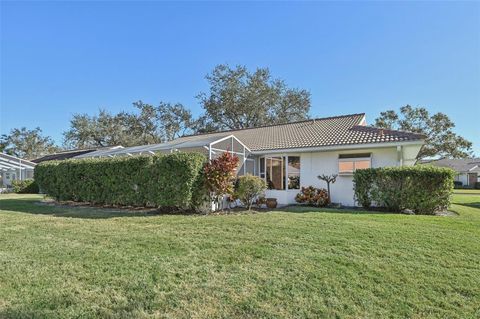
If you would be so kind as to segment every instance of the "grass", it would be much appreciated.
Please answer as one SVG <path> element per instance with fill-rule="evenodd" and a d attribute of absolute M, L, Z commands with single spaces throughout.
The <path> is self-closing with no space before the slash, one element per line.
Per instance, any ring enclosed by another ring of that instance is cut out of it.
<path fill-rule="evenodd" d="M 480 195 L 480 189 L 454 189 L 454 193 L 457 194 L 467 194 L 476 195 Z"/>
<path fill-rule="evenodd" d="M 459 215 L 453 217 L 411 216 L 379 213 L 322 211 L 275 212 L 245 215 L 197 216 L 146 216 L 142 213 L 84 208 L 63 208 L 37 205 L 38 195 L 0 195 L 0 318 L 211 318 L 215 317 L 286 318 L 322 317 L 345 318 L 478 318 L 480 314 L 480 195 L 455 195 L 453 209 Z"/>

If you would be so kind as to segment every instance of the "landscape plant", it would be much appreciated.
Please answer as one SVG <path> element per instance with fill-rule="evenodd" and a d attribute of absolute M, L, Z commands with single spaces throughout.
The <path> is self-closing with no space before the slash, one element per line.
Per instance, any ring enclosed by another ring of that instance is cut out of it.
<path fill-rule="evenodd" d="M 338 175 L 339 174 L 335 174 L 329 175 L 323 174 L 318 176 L 317 177 L 317 178 L 326 182 L 327 184 L 328 199 L 329 203 L 331 203 L 331 199 L 330 184 L 334 184 Z"/>
<path fill-rule="evenodd" d="M 60 201 L 71 201 L 88 202 L 94 204 L 151 207 L 169 207 L 183 209 L 196 209 L 198 202 L 194 201 L 205 191 L 202 170 L 207 158 L 201 153 L 182 153 L 178 152 L 173 154 L 116 158 L 111 158 L 53 161 L 41 163 L 35 167 L 35 178 L 42 192 Z"/>
<path fill-rule="evenodd" d="M 245 208 L 249 210 L 259 197 L 264 196 L 264 193 L 267 188 L 266 182 L 262 178 L 248 174 L 244 176 L 240 176 L 237 180 L 235 192 L 236 198 L 238 198 Z"/>
<path fill-rule="evenodd" d="M 323 188 L 316 188 L 313 186 L 309 186 L 305 187 L 302 187 L 300 193 L 297 194 L 295 198 L 296 202 L 313 206 L 323 207 L 329 204 L 329 198 L 328 191 Z"/>
<path fill-rule="evenodd" d="M 14 193 L 25 194 L 37 194 L 39 193 L 39 189 L 37 183 L 32 179 L 28 179 L 24 180 L 13 180 L 11 185 Z"/>
<path fill-rule="evenodd" d="M 205 186 L 217 208 L 224 208 L 222 207 L 223 200 L 226 195 L 232 195 L 234 192 L 234 184 L 237 166 L 238 168 L 239 158 L 235 155 L 228 152 L 224 152 L 218 157 L 209 161 L 204 167 Z"/>
<path fill-rule="evenodd" d="M 372 204 L 383 207 L 390 211 L 399 212 L 410 210 L 416 214 L 431 214 L 448 209 L 453 188 L 455 172 L 448 168 L 443 168 L 425 165 L 405 167 L 389 167 L 364 169 L 355 171 L 353 177 L 354 187 L 354 191 L 357 202 L 365 208 L 369 208 Z"/>

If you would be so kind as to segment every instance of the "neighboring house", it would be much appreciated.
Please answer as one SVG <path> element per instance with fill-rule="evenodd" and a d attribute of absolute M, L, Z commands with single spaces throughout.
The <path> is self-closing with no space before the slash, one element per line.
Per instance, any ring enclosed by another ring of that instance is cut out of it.
<path fill-rule="evenodd" d="M 457 172 L 455 179 L 456 182 L 461 182 L 463 186 L 474 187 L 476 182 L 480 181 L 480 158 L 469 158 L 465 159 L 448 159 L 430 160 L 426 160 L 422 161 L 422 164 L 430 164 L 435 166 L 451 168 Z"/>
<path fill-rule="evenodd" d="M 294 199 L 301 186 L 327 187 L 325 183 L 316 177 L 321 174 L 338 174 L 337 182 L 331 186 L 332 201 L 347 205 L 354 205 L 354 198 L 352 176 L 355 170 L 369 167 L 402 166 L 414 165 L 419 151 L 424 143 L 425 136 L 420 134 L 375 128 L 366 126 L 365 114 L 356 114 L 316 119 L 284 124 L 182 137 L 166 143 L 129 147 L 109 151 L 101 150 L 77 156 L 74 158 L 129 156 L 141 154 L 165 153 L 177 151 L 200 151 L 213 158 L 226 150 L 240 156 L 241 166 L 238 171 L 239 175 L 249 173 L 265 179 L 269 187 L 266 193 L 266 197 L 275 197 L 280 204 L 295 203 Z"/>
<path fill-rule="evenodd" d="M 95 151 L 102 150 L 110 150 L 115 149 L 122 148 L 122 146 L 115 146 L 113 147 L 106 147 L 98 148 L 84 149 L 70 150 L 58 152 L 52 154 L 46 155 L 36 159 L 32 160 L 32 162 L 37 163 L 37 164 L 42 162 L 56 160 L 63 160 L 90 153 Z"/>
<path fill-rule="evenodd" d="M 0 153 L 0 188 L 5 188 L 11 186 L 12 180 L 20 180 L 33 179 L 35 163 L 13 156 L 2 153 Z"/>

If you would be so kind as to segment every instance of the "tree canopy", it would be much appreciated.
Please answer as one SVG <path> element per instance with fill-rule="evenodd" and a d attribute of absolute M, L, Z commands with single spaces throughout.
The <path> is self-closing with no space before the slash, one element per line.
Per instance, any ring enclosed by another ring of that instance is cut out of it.
<path fill-rule="evenodd" d="M 190 111 L 181 103 L 160 102 L 157 107 L 140 101 L 133 103 L 138 112 L 124 112 L 113 114 L 101 109 L 97 115 L 75 114 L 70 123 L 70 127 L 64 134 L 64 144 L 71 148 L 100 147 L 118 145 L 129 146 L 165 142 L 187 134 L 208 132 L 231 129 L 238 129 L 273 124 L 277 124 L 306 119 L 310 108 L 310 93 L 305 90 L 288 88 L 282 80 L 272 78 L 270 71 L 266 68 L 258 68 L 252 74 L 243 65 L 232 69 L 227 65 L 218 65 L 206 78 L 210 85 L 210 92 L 198 94 L 198 98 L 205 112 L 195 119 Z"/>
<path fill-rule="evenodd" d="M 29 131 L 25 126 L 19 129 L 17 128 L 12 129 L 9 134 L 5 134 L 0 137 L 0 152 L 4 152 L 11 155 L 26 159 L 33 159 L 55 152 L 59 149 L 51 137 L 42 135 L 42 130 L 38 127 Z"/>
<path fill-rule="evenodd" d="M 472 143 L 469 141 L 453 132 L 455 125 L 446 114 L 439 112 L 431 115 L 425 107 L 414 107 L 407 105 L 401 108 L 399 113 L 393 110 L 389 110 L 380 113 L 380 116 L 375 121 L 375 126 L 381 128 L 400 130 L 424 134 L 427 136 L 426 143 L 419 153 L 417 159 L 440 157 L 441 158 L 463 158 L 471 156 Z"/>
<path fill-rule="evenodd" d="M 310 94 L 307 90 L 289 88 L 282 79 L 273 79 L 268 68 L 258 68 L 252 73 L 244 66 L 237 66 L 233 69 L 227 65 L 218 65 L 206 78 L 210 86 L 210 92 L 202 93 L 197 96 L 205 112 L 197 121 L 197 131 L 201 132 L 231 129 L 241 129 L 273 124 L 278 124 L 307 119 L 310 108 Z"/>
<path fill-rule="evenodd" d="M 180 103 L 160 102 L 157 106 L 139 101 L 133 103 L 134 110 L 113 114 L 105 110 L 99 110 L 98 114 L 74 114 L 70 122 L 70 126 L 64 133 L 64 147 L 69 148 L 84 148 L 120 145 L 130 146 L 165 142 L 189 134 L 248 128 L 275 124 L 279 124 L 308 119 L 310 108 L 310 93 L 303 89 L 289 88 L 283 80 L 273 78 L 268 68 L 258 68 L 252 71 L 241 65 L 234 67 L 224 64 L 219 64 L 206 77 L 209 87 L 209 91 L 196 96 L 204 112 L 194 119 L 190 110 Z M 426 134 L 426 144 L 418 155 L 418 159 L 433 157 L 463 158 L 471 155 L 472 143 L 453 132 L 454 124 L 447 115 L 440 113 L 430 114 L 426 108 L 407 106 L 400 108 L 399 112 L 391 109 L 381 113 L 375 121 L 375 127 L 401 130 Z M 53 152 L 58 149 L 50 137 L 42 136 L 40 128 L 32 130 L 22 129 L 13 129 L 8 135 L 0 137 L 0 151 L 5 151 L 18 156 L 31 158 Z"/>
<path fill-rule="evenodd" d="M 100 110 L 98 115 L 91 116 L 87 114 L 74 114 L 70 123 L 70 127 L 64 134 L 64 141 L 65 145 L 71 148 L 82 148 L 112 146 L 116 145 L 129 146 L 159 143 L 171 140 L 189 132 L 193 124 L 192 115 L 181 103 L 173 104 L 161 102 L 158 107 L 138 101 L 132 104 L 138 110 L 135 112 L 121 112 L 117 114 L 112 114 L 104 110 Z"/>

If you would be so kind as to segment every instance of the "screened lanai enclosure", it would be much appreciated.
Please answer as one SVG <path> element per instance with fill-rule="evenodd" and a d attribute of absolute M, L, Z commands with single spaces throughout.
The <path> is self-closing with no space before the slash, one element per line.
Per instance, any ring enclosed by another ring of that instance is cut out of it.
<path fill-rule="evenodd" d="M 0 153 L 0 188 L 7 188 L 11 186 L 13 180 L 20 180 L 33 179 L 35 163 L 13 156 L 2 153 Z"/>
<path fill-rule="evenodd" d="M 251 154 L 250 149 L 243 144 L 240 140 L 233 135 L 212 135 L 197 135 L 184 137 L 166 143 L 127 147 L 119 147 L 106 150 L 104 149 L 77 156 L 74 158 L 93 158 L 110 157 L 133 156 L 143 155 L 166 154 L 176 152 L 197 152 L 205 154 L 210 159 L 214 159 L 223 153 L 228 152 L 239 157 L 239 167 L 237 171 L 237 175 L 255 174 L 255 162 Z"/>

